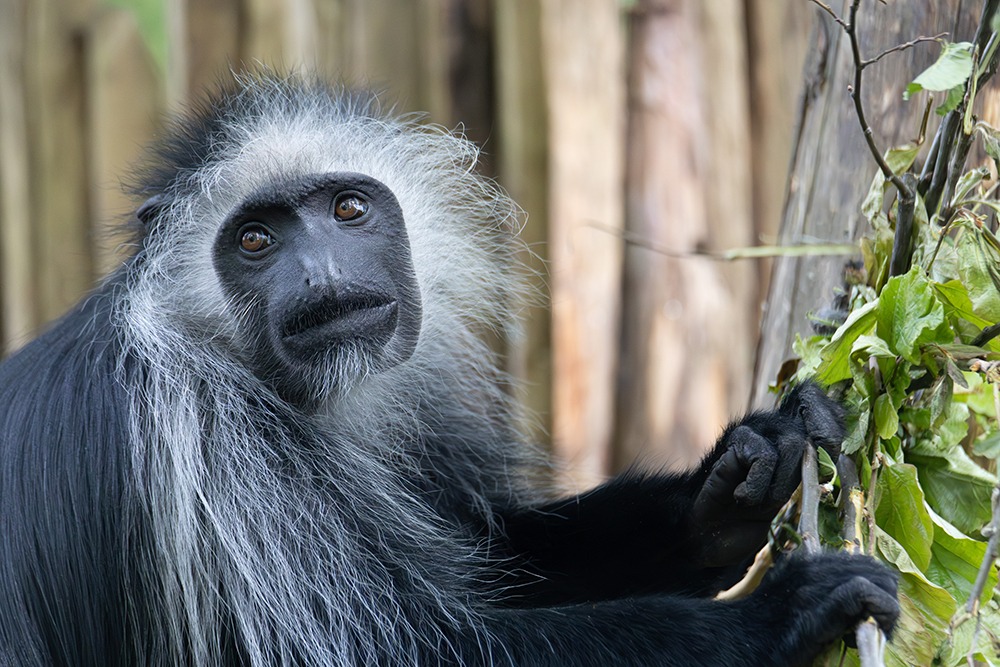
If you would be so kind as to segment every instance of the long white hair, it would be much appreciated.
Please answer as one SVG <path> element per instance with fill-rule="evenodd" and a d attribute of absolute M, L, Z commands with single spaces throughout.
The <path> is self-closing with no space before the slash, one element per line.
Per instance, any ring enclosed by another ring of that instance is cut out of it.
<path fill-rule="evenodd" d="M 130 392 L 133 477 L 139 500 L 127 510 L 135 525 L 148 525 L 129 546 L 156 563 L 151 577 L 137 570 L 130 585 L 149 593 L 163 611 L 154 637 L 137 637 L 137 653 L 150 662 L 218 664 L 234 649 L 255 665 L 416 664 L 422 654 L 447 654 L 452 630 L 477 627 L 470 563 L 486 557 L 484 545 L 464 536 L 425 499 L 429 487 L 445 489 L 464 510 L 486 517 L 489 504 L 517 493 L 516 471 L 525 463 L 494 353 L 483 340 L 483 331 L 507 326 L 519 287 L 511 235 L 518 211 L 497 186 L 476 174 L 477 149 L 465 139 L 415 120 L 382 115 L 372 96 L 357 96 L 310 81 L 257 76 L 238 77 L 235 89 L 176 124 L 157 148 L 139 191 L 161 200 L 115 297 L 115 321 L 125 345 L 119 371 Z M 318 374 L 363 374 L 348 392 L 331 392 L 318 411 L 303 412 L 283 402 L 240 362 L 249 335 L 244 315 L 225 297 L 213 268 L 212 246 L 227 212 L 258 187 L 297 176 L 337 171 L 361 172 L 384 182 L 396 195 L 404 215 L 423 305 L 422 330 L 412 358 L 384 373 L 364 375 L 364 369 L 321 368 Z"/>

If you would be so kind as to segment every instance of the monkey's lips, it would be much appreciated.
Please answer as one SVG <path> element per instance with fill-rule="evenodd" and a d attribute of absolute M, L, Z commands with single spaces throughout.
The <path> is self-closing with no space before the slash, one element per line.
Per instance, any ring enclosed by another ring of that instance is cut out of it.
<path fill-rule="evenodd" d="M 387 296 L 368 292 L 359 292 L 326 298 L 294 311 L 285 318 L 281 333 L 283 343 L 294 347 L 306 349 L 325 348 L 334 340 L 359 339 L 377 342 L 387 340 L 395 329 L 398 309 L 396 301 Z"/>

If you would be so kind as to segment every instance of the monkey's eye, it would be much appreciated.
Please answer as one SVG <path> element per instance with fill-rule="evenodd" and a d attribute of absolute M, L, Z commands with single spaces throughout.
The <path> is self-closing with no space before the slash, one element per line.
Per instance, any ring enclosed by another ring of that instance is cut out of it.
<path fill-rule="evenodd" d="M 343 194 L 338 197 L 334 204 L 334 212 L 337 220 L 347 222 L 356 220 L 364 215 L 368 212 L 369 206 L 368 202 L 356 194 Z"/>
<path fill-rule="evenodd" d="M 240 232 L 240 247 L 245 253 L 253 255 L 260 253 L 272 245 L 274 241 L 268 230 L 259 224 L 251 223 L 243 227 Z"/>

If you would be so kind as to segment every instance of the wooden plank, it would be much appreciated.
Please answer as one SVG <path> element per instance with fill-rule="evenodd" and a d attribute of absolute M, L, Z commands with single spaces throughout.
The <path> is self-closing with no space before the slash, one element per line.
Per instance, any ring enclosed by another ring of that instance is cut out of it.
<path fill-rule="evenodd" d="M 28 0 L 3 0 L 3 19 L 0 23 L 0 309 L 0 356 L 10 352 L 24 342 L 37 325 L 34 268 L 31 263 L 32 251 L 32 211 L 30 187 L 28 178 L 30 161 L 27 122 L 27 105 L 24 75 L 24 55 Z"/>
<path fill-rule="evenodd" d="M 120 246 L 127 239 L 120 226 L 137 204 L 125 193 L 121 179 L 134 168 L 154 134 L 163 103 L 159 74 L 131 12 L 105 7 L 90 23 L 86 35 L 87 128 L 90 193 L 89 199 L 96 269 L 99 275 L 105 275 L 118 266 L 128 251 Z"/>
<path fill-rule="evenodd" d="M 750 107 L 750 93 L 746 65 L 748 54 L 743 0 L 715 0 L 711 2 L 689 2 L 695 9 L 695 31 L 700 36 L 698 54 L 702 75 L 699 93 L 704 100 L 705 134 L 693 136 L 695 152 L 701 145 L 705 158 L 701 185 L 706 207 L 706 231 L 704 243 L 710 248 L 723 249 L 754 245 Z M 758 330 L 759 296 L 756 288 L 759 267 L 751 261 L 725 263 L 711 262 L 704 265 L 722 288 L 724 302 L 708 303 L 697 287 L 688 295 L 689 302 L 698 302 L 702 321 L 689 324 L 689 340 L 703 342 L 692 349 L 707 352 L 721 371 L 722 380 L 710 390 L 718 397 L 721 420 L 715 421 L 697 415 L 699 404 L 689 390 L 684 419 L 698 421 L 701 430 L 694 424 L 682 431 L 696 434 L 697 441 L 692 444 L 698 457 L 714 438 L 706 439 L 705 435 L 747 408 L 753 369 L 753 354 Z"/>
<path fill-rule="evenodd" d="M 553 449 L 574 469 L 571 482 L 588 485 L 608 473 L 614 379 L 617 368 L 617 336 L 622 249 L 615 237 L 621 233 L 623 223 L 622 202 L 624 123 L 624 32 L 617 0 L 549 0 L 542 3 L 542 35 L 545 79 L 548 97 L 550 213 L 549 226 L 551 269 L 554 386 L 553 397 Z"/>
<path fill-rule="evenodd" d="M 784 196 L 789 176 L 789 166 L 800 95 L 802 75 L 806 54 L 811 45 L 809 38 L 814 7 L 796 0 L 746 0 L 747 24 L 752 152 L 753 213 L 756 242 L 771 244 L 777 239 L 781 220 Z M 771 258 L 758 261 L 758 293 L 756 305 L 759 319 L 759 304 L 767 293 L 772 266 Z"/>
<path fill-rule="evenodd" d="M 241 0 L 176 0 L 166 3 L 169 47 L 168 56 L 167 98 L 171 108 L 177 108 L 193 96 L 200 96 L 207 90 L 213 90 L 222 82 L 228 79 L 229 69 L 239 70 L 242 66 L 240 45 L 242 13 Z"/>
<path fill-rule="evenodd" d="M 82 47 L 78 29 L 93 6 L 88 0 L 68 4 L 60 0 L 37 0 L 29 6 L 25 61 L 31 65 L 27 78 L 29 143 L 31 147 L 30 177 L 35 245 L 32 262 L 39 268 L 36 275 L 39 317 L 48 322 L 61 314 L 92 286 L 95 277 L 87 196 L 85 125 L 85 97 Z"/>
<path fill-rule="evenodd" d="M 616 468 L 625 468 L 641 457 L 642 461 L 686 467 L 698 459 L 717 436 L 720 428 L 746 401 L 754 328 L 751 324 L 752 265 L 721 264 L 692 255 L 699 250 L 747 245 L 751 236 L 748 113 L 745 81 L 740 78 L 745 55 L 740 2 L 725 0 L 703 4 L 697 1 L 641 0 L 632 16 L 628 164 L 626 182 L 627 221 L 629 236 L 670 251 L 669 256 L 635 244 L 627 247 L 625 263 L 622 356 L 618 393 Z"/>
<path fill-rule="evenodd" d="M 519 337 L 509 343 L 509 364 L 511 373 L 520 380 L 523 391 L 522 397 L 530 415 L 526 422 L 529 433 L 535 442 L 549 443 L 552 425 L 551 330 L 548 287 L 544 277 L 546 273 L 548 227 L 547 220 L 548 177 L 546 100 L 542 69 L 541 36 L 541 0 L 512 0 L 496 4 L 497 110 L 499 180 L 527 214 L 521 237 L 527 248 L 523 258 L 532 273 L 533 298 L 522 305 L 523 327 Z"/>
<path fill-rule="evenodd" d="M 421 109 L 422 98 L 419 85 L 421 68 L 417 32 L 413 28 L 419 22 L 418 3 L 408 0 L 344 0 L 340 38 L 343 42 L 342 65 L 337 74 L 350 84 L 386 93 L 386 108 L 395 106 L 401 111 Z"/>
<path fill-rule="evenodd" d="M 281 72 L 298 70 L 313 71 L 316 66 L 318 53 L 316 48 L 319 37 L 316 30 L 315 12 L 312 0 L 243 0 L 242 8 L 241 61 L 249 65 L 259 63 Z"/>

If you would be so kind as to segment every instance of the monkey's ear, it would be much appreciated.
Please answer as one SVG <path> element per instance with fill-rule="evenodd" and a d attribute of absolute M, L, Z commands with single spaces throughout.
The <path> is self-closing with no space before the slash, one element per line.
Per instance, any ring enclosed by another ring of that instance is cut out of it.
<path fill-rule="evenodd" d="M 162 192 L 147 199 L 136 211 L 136 218 L 147 228 L 165 206 L 167 198 Z"/>

